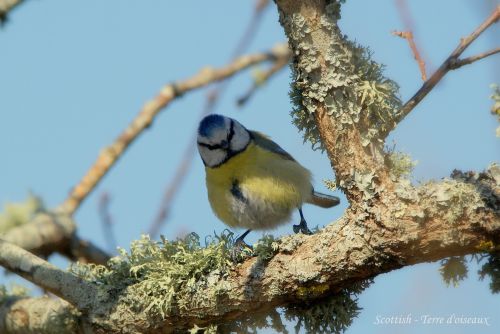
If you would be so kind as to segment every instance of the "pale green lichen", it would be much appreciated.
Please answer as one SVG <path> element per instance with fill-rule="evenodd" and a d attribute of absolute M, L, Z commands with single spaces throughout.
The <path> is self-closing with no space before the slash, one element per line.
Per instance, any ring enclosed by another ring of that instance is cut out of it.
<path fill-rule="evenodd" d="M 220 235 L 205 238 L 205 246 L 201 245 L 198 235 L 192 233 L 184 238 L 173 241 L 169 241 L 163 238 L 160 242 L 155 242 L 145 235 L 139 240 L 135 241 L 131 244 L 129 253 L 120 248 L 120 255 L 111 259 L 106 266 L 87 264 L 76 264 L 71 267 L 70 271 L 99 285 L 104 295 L 111 290 L 116 294 L 121 295 L 120 303 L 126 305 L 135 312 L 144 312 L 152 317 L 158 316 L 163 318 L 184 310 L 188 310 L 205 306 L 217 306 L 217 300 L 231 289 L 225 278 L 236 265 L 235 260 L 243 260 L 249 256 L 256 256 L 263 261 L 268 261 L 278 252 L 279 242 L 269 235 L 258 241 L 254 247 L 254 251 L 242 252 L 235 259 L 235 253 L 233 233 L 226 230 Z M 201 295 L 196 292 L 200 291 L 206 291 Z"/>
<path fill-rule="evenodd" d="M 377 186 L 375 181 L 376 177 L 375 173 L 372 171 L 361 171 L 353 170 L 350 177 L 342 180 L 339 182 L 339 186 L 344 189 L 350 190 L 348 189 L 356 188 L 361 191 L 363 195 L 363 199 L 366 201 L 370 200 L 378 193 L 379 189 Z"/>
<path fill-rule="evenodd" d="M 327 179 L 323 180 L 323 182 L 328 189 L 332 191 L 338 190 L 337 189 L 337 184 L 335 180 L 330 180 Z"/>
<path fill-rule="evenodd" d="M 474 185 L 455 180 L 444 179 L 442 182 L 438 183 L 430 182 L 419 188 L 420 196 L 423 198 L 430 198 L 437 204 L 435 212 L 428 212 L 432 214 L 444 215 L 444 218 L 450 223 L 454 223 L 458 219 L 465 214 L 468 216 L 472 217 L 474 212 L 479 208 L 485 206 L 479 194 L 475 189 Z"/>
<path fill-rule="evenodd" d="M 412 172 L 414 168 L 418 162 L 411 159 L 411 156 L 405 153 L 392 150 L 387 153 L 386 157 L 385 162 L 388 168 L 392 178 L 395 180 L 408 177 Z"/>
<path fill-rule="evenodd" d="M 490 289 L 492 293 L 500 293 L 500 252 L 494 252 L 489 254 L 487 260 L 482 266 L 478 273 L 479 273 L 481 281 L 488 276 L 490 279 Z"/>
<path fill-rule="evenodd" d="M 199 326 L 195 324 L 192 328 L 188 330 L 188 333 L 193 334 L 214 334 L 218 333 L 218 325 L 211 325 L 203 327 L 199 327 Z"/>
<path fill-rule="evenodd" d="M 29 194 L 27 199 L 23 202 L 17 203 L 8 203 L 4 205 L 4 209 L 2 213 L 0 213 L 0 234 L 6 233 L 10 229 L 24 224 L 30 221 L 37 213 L 45 212 L 45 208 L 42 201 L 39 197 L 32 194 Z"/>
<path fill-rule="evenodd" d="M 293 106 L 292 115 L 294 123 L 304 134 L 304 139 L 311 142 L 314 148 L 322 147 L 318 131 L 312 116 L 315 112 L 318 104 L 323 104 L 338 130 L 360 123 L 362 145 L 367 146 L 393 125 L 392 121 L 401 104 L 398 94 L 398 85 L 383 76 L 383 66 L 373 61 L 369 50 L 348 40 L 340 31 L 336 23 L 340 16 L 340 1 L 330 1 L 327 5 L 326 13 L 319 18 L 319 25 L 312 29 L 305 18 L 298 13 L 289 16 L 281 15 L 280 21 L 284 28 L 295 54 L 295 62 L 292 67 L 292 86 L 290 94 Z"/>
<path fill-rule="evenodd" d="M 206 247 L 201 247 L 198 235 L 193 233 L 182 239 L 175 241 L 168 241 L 164 239 L 159 242 L 151 241 L 147 235 L 131 244 L 130 252 L 120 249 L 120 255 L 111 259 L 107 267 L 87 264 L 81 264 L 73 265 L 70 270 L 81 277 L 96 282 L 105 289 L 126 290 L 124 303 L 129 304 L 131 308 L 151 315 L 164 317 L 172 314 L 179 310 L 202 305 L 192 305 L 191 297 L 195 292 L 208 287 L 210 282 L 216 282 L 227 275 L 234 264 L 231 259 L 232 233 L 224 233 L 207 241 Z M 216 303 L 218 293 L 223 293 L 223 286 L 216 284 L 206 291 L 207 302 Z"/>
<path fill-rule="evenodd" d="M 350 326 L 361 310 L 357 302 L 359 294 L 371 284 L 373 280 L 365 280 L 353 284 L 349 287 L 343 289 L 338 293 L 332 296 L 328 296 L 322 300 L 315 300 L 310 304 L 305 302 L 300 305 L 295 305 L 289 306 L 284 309 L 284 316 L 288 321 L 292 321 L 296 323 L 295 328 L 296 333 L 300 332 L 313 333 L 342 333 Z M 320 286 L 318 290 L 323 290 L 324 286 Z"/>
<path fill-rule="evenodd" d="M 449 286 L 457 287 L 461 281 L 467 278 L 468 270 L 466 265 L 466 261 L 465 257 L 459 256 L 455 256 L 445 259 L 440 262 L 441 266 L 439 269 L 441 275 L 446 285 Z"/>
<path fill-rule="evenodd" d="M 266 235 L 258 241 L 253 248 L 254 255 L 255 255 L 260 259 L 264 261 L 269 261 L 273 256 L 279 252 L 280 241 L 275 239 L 272 235 Z"/>

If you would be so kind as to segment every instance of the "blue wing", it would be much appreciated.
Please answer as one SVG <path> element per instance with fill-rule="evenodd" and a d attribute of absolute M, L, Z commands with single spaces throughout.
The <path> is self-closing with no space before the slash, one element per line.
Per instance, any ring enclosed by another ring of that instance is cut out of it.
<path fill-rule="evenodd" d="M 261 133 L 254 131 L 249 131 L 252 137 L 255 144 L 260 147 L 264 149 L 277 154 L 287 160 L 295 161 L 295 159 L 287 152 L 276 143 L 273 141 L 268 137 Z"/>

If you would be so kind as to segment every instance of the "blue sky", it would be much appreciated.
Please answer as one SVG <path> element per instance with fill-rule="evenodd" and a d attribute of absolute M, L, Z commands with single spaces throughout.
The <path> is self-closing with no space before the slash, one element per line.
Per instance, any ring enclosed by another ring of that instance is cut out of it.
<path fill-rule="evenodd" d="M 0 168 L 0 203 L 24 200 L 30 190 L 43 197 L 48 207 L 59 204 L 95 159 L 100 149 L 112 142 L 148 99 L 154 96 L 164 83 L 190 76 L 205 65 L 221 66 L 227 62 L 252 13 L 253 1 L 97 1 L 30 0 L 13 12 L 8 23 L 0 32 L 0 150 L 2 157 Z M 415 182 L 446 177 L 453 169 L 480 170 L 500 157 L 500 141 L 495 137 L 496 119 L 490 115 L 489 84 L 500 81 L 500 57 L 496 56 L 450 73 L 392 134 L 388 143 L 409 154 L 418 162 L 414 175 Z M 148 229 L 157 211 L 162 195 L 195 128 L 207 92 L 201 90 L 188 94 L 171 104 L 158 118 L 152 127 L 139 138 L 76 214 L 80 235 L 106 247 L 97 210 L 99 196 L 104 190 L 112 195 L 111 211 L 118 244 L 125 247 Z M 489 294 L 488 281 L 478 282 L 477 266 L 471 265 L 468 279 L 457 288 L 446 288 L 438 274 L 439 263 L 414 266 L 379 276 L 371 287 L 362 294 L 359 304 L 365 309 L 347 333 L 413 333 L 469 333 L 473 332 L 494 333 L 500 326 L 500 298 Z M 314 173 L 316 189 L 327 191 L 321 181 L 333 177 L 326 155 L 311 150 L 290 122 L 289 73 L 287 68 L 271 80 L 240 110 L 234 102 L 252 83 L 251 71 L 240 74 L 231 83 L 216 111 L 236 118 L 247 127 L 267 133 Z M 403 101 L 407 99 L 422 85 L 418 69 L 405 41 L 390 34 L 391 30 L 402 30 L 403 26 L 393 0 L 374 1 L 348 0 L 343 9 L 341 28 L 351 38 L 372 49 L 374 59 L 386 65 L 386 75 L 400 84 Z M 494 1 L 452 0 L 408 0 L 415 21 L 417 42 L 427 57 L 429 69 L 435 69 L 456 46 L 460 38 L 468 34 L 483 21 Z M 171 215 L 161 232 L 169 239 L 190 231 L 206 235 L 226 228 L 212 213 L 206 197 L 203 165 L 197 156 L 182 189 L 175 200 Z M 448 315 L 452 313 L 492 317 L 491 327 L 464 326 L 454 327 L 432 326 L 374 326 L 376 315 Z M 248 51 L 262 51 L 285 39 L 272 4 L 266 12 L 259 31 Z M 345 199 L 342 206 L 329 210 L 306 206 L 305 213 L 310 225 L 325 225 L 340 216 L 346 206 Z M 465 54 L 470 55 L 498 46 L 500 31 L 497 25 L 479 38 Z M 289 225 L 272 232 L 278 235 L 292 232 Z M 255 241 L 261 234 L 252 232 L 247 241 Z M 54 263 L 67 266 L 60 257 Z"/>

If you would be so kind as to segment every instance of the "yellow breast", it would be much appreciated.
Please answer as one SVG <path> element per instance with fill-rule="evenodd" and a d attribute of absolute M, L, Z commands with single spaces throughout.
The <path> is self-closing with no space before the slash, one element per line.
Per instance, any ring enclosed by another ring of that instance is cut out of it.
<path fill-rule="evenodd" d="M 216 215 L 227 225 L 253 229 L 273 227 L 287 220 L 293 210 L 299 207 L 310 198 L 312 189 L 310 172 L 295 161 L 286 159 L 277 154 L 250 143 L 246 150 L 236 155 L 220 166 L 215 168 L 206 167 L 206 181 L 209 200 Z M 234 204 L 235 199 L 230 190 L 236 181 L 245 197 L 246 203 L 242 203 L 243 208 L 238 208 L 239 211 L 235 211 Z"/>

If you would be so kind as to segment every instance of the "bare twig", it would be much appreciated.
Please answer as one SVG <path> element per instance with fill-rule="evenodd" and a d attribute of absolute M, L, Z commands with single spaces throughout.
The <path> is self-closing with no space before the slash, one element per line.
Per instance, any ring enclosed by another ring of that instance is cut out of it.
<path fill-rule="evenodd" d="M 175 172 L 172 180 L 166 188 L 157 214 L 149 229 L 149 233 L 152 238 L 156 237 L 167 218 L 174 199 L 182 185 L 194 157 L 196 150 L 195 141 L 196 143 L 196 132 L 194 131 L 195 135 L 188 143 L 181 160 Z M 265 9 L 270 2 L 267 0 L 257 0 L 254 12 L 250 21 L 244 33 L 237 44 L 231 56 L 232 60 L 241 55 L 250 44 L 256 34 L 260 22 Z M 229 79 L 220 83 L 207 94 L 205 104 L 200 114 L 199 119 L 211 113 L 215 110 L 217 103 L 224 93 L 229 83 Z"/>
<path fill-rule="evenodd" d="M 111 256 L 88 240 L 83 240 L 76 236 L 71 239 L 70 249 L 69 253 L 61 253 L 67 256 L 72 260 L 76 260 L 83 263 L 91 263 L 103 265 L 106 265 Z"/>
<path fill-rule="evenodd" d="M 454 64 L 462 62 L 459 57 L 475 39 L 493 24 L 499 20 L 500 16 L 500 4 L 493 11 L 489 17 L 475 30 L 471 34 L 464 38 L 462 38 L 458 46 L 442 64 L 423 85 L 410 100 L 405 103 L 399 111 L 394 120 L 392 127 L 387 128 L 392 129 L 408 115 L 418 104 L 439 82 L 451 69 L 458 68 Z M 387 136 L 389 131 L 387 131 L 382 135 Z"/>
<path fill-rule="evenodd" d="M 111 199 L 109 193 L 103 192 L 100 197 L 98 203 L 98 209 L 101 220 L 101 224 L 102 226 L 105 239 L 108 244 L 108 251 L 113 252 L 117 249 L 117 244 L 113 229 L 113 219 L 109 211 L 109 207 Z"/>
<path fill-rule="evenodd" d="M 237 99 L 237 105 L 241 107 L 252 97 L 256 90 L 269 80 L 272 76 L 281 70 L 289 63 L 291 57 L 291 53 L 288 58 L 283 58 L 278 60 L 268 69 L 264 72 L 259 74 L 258 77 L 254 81 L 253 85 L 249 88 L 247 92 Z"/>
<path fill-rule="evenodd" d="M 208 67 L 203 69 L 196 75 L 183 81 L 164 86 L 156 97 L 147 103 L 136 117 L 115 141 L 114 143 L 102 150 L 94 164 L 75 187 L 62 205 L 62 209 L 69 214 L 73 214 L 78 208 L 82 202 L 102 179 L 110 169 L 119 159 L 130 145 L 142 132 L 150 126 L 155 118 L 160 112 L 164 108 L 173 100 L 183 94 L 190 91 L 227 78 L 249 67 L 262 62 L 274 60 L 288 50 L 287 45 L 279 45 L 268 52 L 242 56 L 225 66 L 217 69 Z"/>
<path fill-rule="evenodd" d="M 27 251 L 11 243 L 0 239 L 0 265 L 8 270 L 17 274 L 28 280 L 34 284 L 46 290 L 76 306 L 80 310 L 86 310 L 93 301 L 97 294 L 96 288 L 94 286 L 80 278 L 66 271 L 60 269 Z"/>
<path fill-rule="evenodd" d="M 405 30 L 407 32 L 407 36 L 399 36 L 404 38 L 408 41 L 410 48 L 418 64 L 419 68 L 423 81 L 427 80 L 426 65 L 425 67 L 426 61 L 423 59 L 428 58 L 421 55 L 425 52 L 423 52 L 421 46 L 417 47 L 416 39 L 414 33 L 416 30 L 416 25 L 414 20 L 410 9 L 406 0 L 396 0 L 396 8 L 398 11 Z"/>
<path fill-rule="evenodd" d="M 456 60 L 456 61 L 451 63 L 450 66 L 451 69 L 456 69 L 462 66 L 470 64 L 474 62 L 482 59 L 495 54 L 500 53 L 500 47 L 496 48 L 476 55 L 461 59 Z"/>
<path fill-rule="evenodd" d="M 426 70 L 425 66 L 425 62 L 421 56 L 415 43 L 413 33 L 410 31 L 394 31 L 392 34 L 399 37 L 406 39 L 408 41 L 409 45 L 414 57 L 418 64 L 421 74 L 422 80 L 425 81 L 427 80 Z"/>
<path fill-rule="evenodd" d="M 8 12 L 10 11 L 22 3 L 22 0 L 0 0 L 0 24 L 4 23 L 7 17 Z"/>

